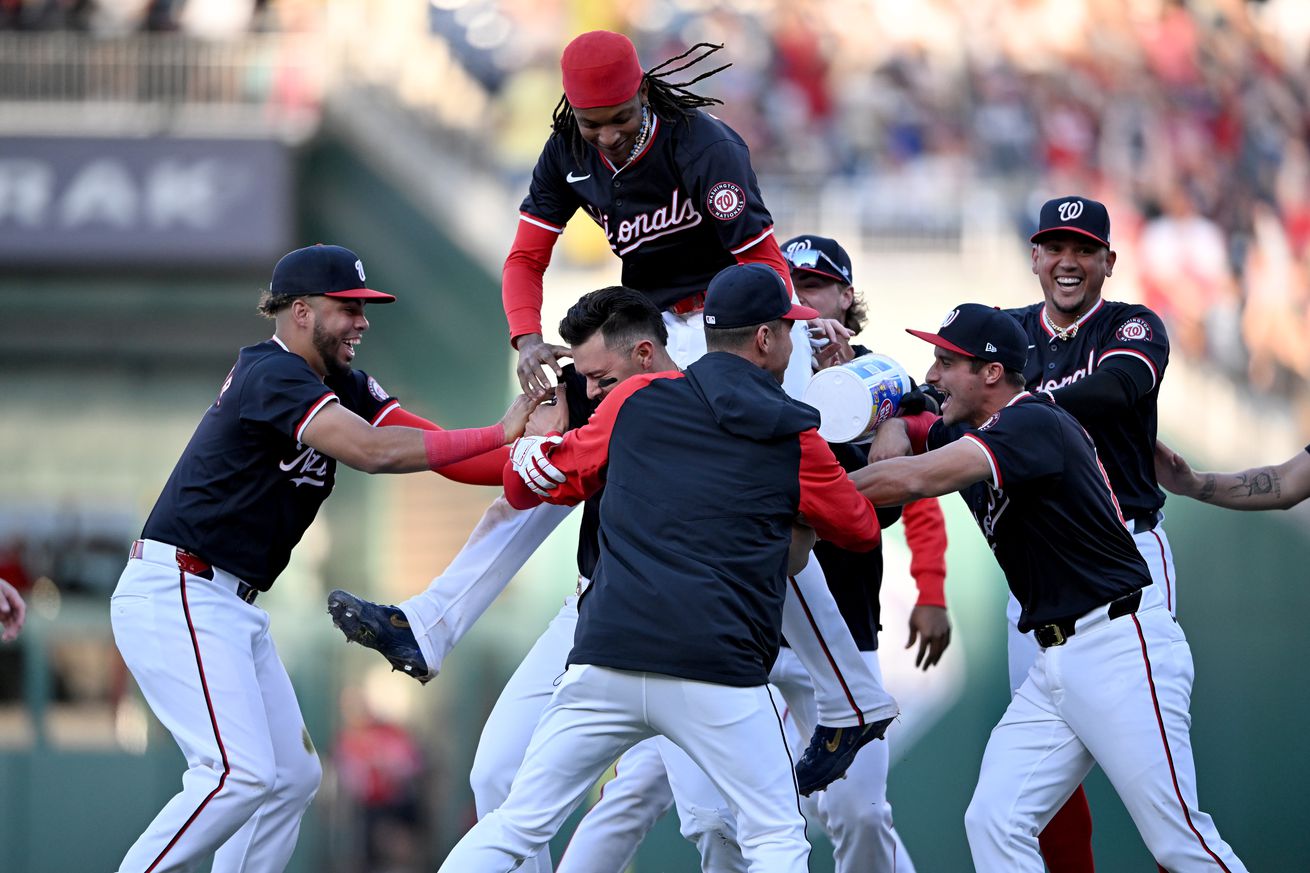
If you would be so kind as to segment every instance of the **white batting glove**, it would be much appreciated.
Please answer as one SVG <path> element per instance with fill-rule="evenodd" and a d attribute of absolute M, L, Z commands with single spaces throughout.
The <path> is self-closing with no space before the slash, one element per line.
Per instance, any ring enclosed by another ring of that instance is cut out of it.
<path fill-rule="evenodd" d="M 514 442 L 511 449 L 511 466 L 531 491 L 542 497 L 548 497 L 550 492 L 566 481 L 566 476 L 549 460 L 548 452 L 561 443 L 563 438 L 557 435 L 545 436 L 522 436 Z"/>

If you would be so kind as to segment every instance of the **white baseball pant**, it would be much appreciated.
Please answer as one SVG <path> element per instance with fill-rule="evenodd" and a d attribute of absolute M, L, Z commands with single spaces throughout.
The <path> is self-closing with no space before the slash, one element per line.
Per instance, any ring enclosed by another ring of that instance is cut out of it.
<path fill-rule="evenodd" d="M 1161 521 L 1153 530 L 1133 535 L 1134 542 L 1146 563 L 1152 579 L 1152 587 L 1158 589 L 1170 613 L 1177 616 L 1176 577 L 1172 552 L 1168 538 L 1163 528 L 1163 513 Z M 1036 659 L 1040 649 L 1031 633 L 1022 634 L 1018 631 L 1017 624 L 1021 609 L 1012 593 L 1007 602 L 1008 659 L 1010 686 L 1013 694 L 1022 685 Z"/>
<path fill-rule="evenodd" d="M 893 823 L 892 808 L 886 795 L 890 763 L 889 743 L 885 740 L 868 744 L 859 751 L 845 776 L 814 795 L 819 822 L 833 842 L 836 873 L 914 873 L 915 867 Z M 814 729 L 816 713 L 812 680 L 793 650 L 783 647 L 771 673 L 770 680 L 782 694 L 801 740 L 800 754 Z M 882 676 L 877 651 L 865 651 L 860 655 L 881 683 Z"/>
<path fill-rule="evenodd" d="M 509 795 L 511 785 L 522 763 L 534 731 L 555 691 L 555 684 L 564 671 L 567 657 L 572 648 L 577 620 L 577 596 L 571 594 L 529 651 L 504 687 L 487 719 L 478 743 L 470 774 L 477 815 L 480 820 L 503 804 Z M 552 866 L 548 849 L 526 858 L 520 873 L 550 873 Z M 609 873 L 622 868 L 613 867 Z"/>
<path fill-rule="evenodd" d="M 1184 633 L 1166 607 L 1160 586 L 1146 586 L 1137 613 L 1110 620 L 1103 606 L 1081 618 L 1065 645 L 1040 650 L 1035 664 L 992 733 L 985 751 L 978 784 L 966 813 L 966 831 L 977 871 L 1044 871 L 1037 835 L 1097 763 L 1111 781 L 1157 863 L 1169 871 L 1246 871 L 1245 867 L 1222 839 L 1209 816 L 1199 810 L 1189 731 L 1193 662 Z"/>
<path fill-rule="evenodd" d="M 514 510 L 502 494 L 492 502 L 459 552 L 441 575 L 435 577 L 424 591 L 398 604 L 409 623 L 431 673 L 437 673 L 449 652 L 501 593 L 515 575 L 574 507 L 545 504 L 525 511 Z"/>
<path fill-rule="evenodd" d="M 651 742 L 640 743 L 620 759 L 615 777 L 607 785 L 599 801 L 580 823 L 558 873 L 620 873 L 635 852 L 637 845 L 667 806 L 666 798 L 670 782 L 683 836 L 698 847 L 703 873 L 744 873 L 748 866 L 736 842 L 736 826 L 731 809 L 702 770 L 680 749 L 660 736 L 654 739 L 659 755 L 640 754 Z M 886 742 L 868 744 L 857 756 L 846 777 L 813 797 L 813 810 L 833 841 L 837 873 L 913 873 L 914 866 L 892 823 L 892 810 L 885 796 L 890 754 Z M 811 679 L 792 650 L 783 648 L 769 678 L 784 697 L 798 732 L 793 753 L 799 753 L 814 730 L 815 708 Z M 864 661 L 880 679 L 881 674 L 876 652 L 863 652 Z"/>
<path fill-rule="evenodd" d="M 277 873 L 286 867 L 296 844 L 301 819 L 319 787 L 322 769 L 305 727 L 290 679 L 276 652 L 266 611 L 237 597 L 238 579 L 215 567 L 212 580 L 180 571 L 176 547 L 145 539 L 141 558 L 129 560 L 111 600 L 111 623 L 117 646 L 153 712 L 171 733 L 188 761 L 181 791 L 168 802 L 128 851 L 119 868 L 122 873 L 193 871 L 212 853 L 214 873 Z"/>
<path fill-rule="evenodd" d="M 647 737 L 663 735 L 684 750 L 709 776 L 734 810 L 740 844 L 751 873 L 800 873 L 807 870 L 809 847 L 779 713 L 767 686 L 735 687 L 588 665 L 573 665 L 567 670 L 538 725 L 505 804 L 479 821 L 445 860 L 440 871 L 456 873 L 473 870 L 500 873 L 516 870 L 521 860 L 539 853 L 596 779 L 619 754 Z"/>
<path fill-rule="evenodd" d="M 674 805 L 673 797 L 658 744 L 662 738 L 655 737 L 638 743 L 624 753 L 616 764 L 614 777 L 602 787 L 600 799 L 579 823 L 557 865 L 557 873 L 619 873 L 628 869 L 640 844 L 659 819 Z"/>

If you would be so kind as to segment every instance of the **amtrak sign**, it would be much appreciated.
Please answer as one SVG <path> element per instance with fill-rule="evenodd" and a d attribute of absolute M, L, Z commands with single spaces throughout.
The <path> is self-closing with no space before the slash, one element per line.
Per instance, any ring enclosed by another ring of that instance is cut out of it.
<path fill-rule="evenodd" d="M 17 265 L 86 267 L 95 265 L 202 266 L 259 265 L 279 256 L 289 245 L 292 216 L 290 156 L 285 146 L 275 141 L 165 138 L 119 139 L 59 138 L 0 138 L 0 260 Z"/>

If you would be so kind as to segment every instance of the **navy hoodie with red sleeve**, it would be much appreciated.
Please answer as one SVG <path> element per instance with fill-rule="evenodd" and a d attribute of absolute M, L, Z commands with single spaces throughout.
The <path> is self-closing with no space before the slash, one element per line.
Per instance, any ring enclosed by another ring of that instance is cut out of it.
<path fill-rule="evenodd" d="M 633 377 L 612 390 L 585 427 L 569 432 L 550 458 L 568 478 L 551 496 L 551 502 L 576 503 L 604 486 L 600 515 L 600 556 L 591 587 L 579 603 L 579 622 L 569 664 L 590 664 L 737 686 L 763 685 L 778 650 L 792 521 L 801 513 L 822 537 L 852 549 L 872 549 L 881 537 L 873 507 L 857 492 L 817 431 L 818 412 L 788 397 L 771 375 L 741 357 L 714 351 L 690 366 L 685 374 L 674 372 Z M 538 501 L 507 465 L 505 483 L 510 502 L 522 508 Z"/>

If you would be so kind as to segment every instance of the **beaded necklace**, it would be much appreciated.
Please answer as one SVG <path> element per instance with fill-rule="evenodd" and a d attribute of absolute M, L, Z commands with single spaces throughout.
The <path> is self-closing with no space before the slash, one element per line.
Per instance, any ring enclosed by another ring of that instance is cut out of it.
<path fill-rule="evenodd" d="M 629 155 L 625 162 L 624 166 L 632 162 L 645 146 L 650 133 L 651 126 L 650 122 L 649 105 L 643 103 L 641 125 L 638 132 Z"/>

